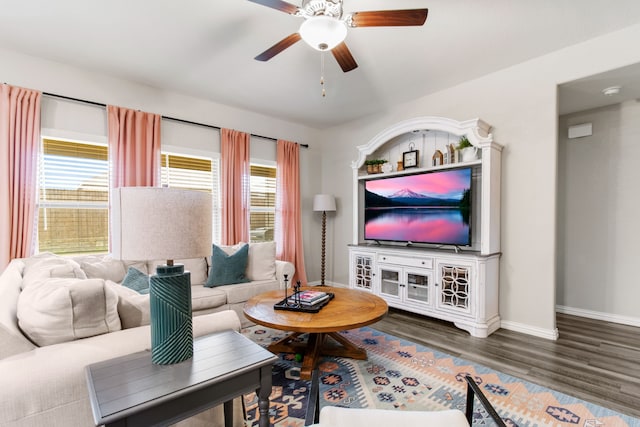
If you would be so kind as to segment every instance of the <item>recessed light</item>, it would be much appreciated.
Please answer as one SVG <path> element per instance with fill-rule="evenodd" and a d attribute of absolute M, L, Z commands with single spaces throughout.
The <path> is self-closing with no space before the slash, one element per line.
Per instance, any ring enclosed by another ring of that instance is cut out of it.
<path fill-rule="evenodd" d="M 621 86 L 612 86 L 602 90 L 602 93 L 607 96 L 611 96 L 619 94 L 620 90 L 621 90 Z"/>

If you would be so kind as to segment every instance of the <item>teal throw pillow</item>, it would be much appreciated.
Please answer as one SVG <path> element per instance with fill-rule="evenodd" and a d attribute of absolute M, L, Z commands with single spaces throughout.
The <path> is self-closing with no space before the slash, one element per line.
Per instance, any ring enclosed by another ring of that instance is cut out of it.
<path fill-rule="evenodd" d="M 212 252 L 211 265 L 207 281 L 204 286 L 209 287 L 241 283 L 245 283 L 250 281 L 245 274 L 248 258 L 249 245 L 245 244 L 233 254 L 229 255 L 214 243 Z"/>
<path fill-rule="evenodd" d="M 141 294 L 149 294 L 149 277 L 144 273 L 133 267 L 129 267 L 126 275 L 123 280 L 122 285 L 129 288 L 134 290 Z"/>

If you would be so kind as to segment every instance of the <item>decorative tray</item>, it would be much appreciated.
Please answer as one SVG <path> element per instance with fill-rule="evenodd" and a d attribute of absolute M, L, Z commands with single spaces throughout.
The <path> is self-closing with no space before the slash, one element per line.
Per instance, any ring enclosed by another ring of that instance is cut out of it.
<path fill-rule="evenodd" d="M 327 291 L 327 295 L 329 295 L 329 298 L 315 305 L 310 306 L 306 306 L 301 304 L 295 304 L 286 302 L 291 296 L 285 298 L 274 305 L 274 310 L 284 310 L 302 312 L 313 313 L 317 313 L 333 299 L 335 294 Z"/>

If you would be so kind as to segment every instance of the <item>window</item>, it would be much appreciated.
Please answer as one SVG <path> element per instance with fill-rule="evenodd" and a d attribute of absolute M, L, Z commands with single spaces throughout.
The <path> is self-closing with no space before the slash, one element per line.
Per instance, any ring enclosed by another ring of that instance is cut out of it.
<path fill-rule="evenodd" d="M 252 242 L 274 241 L 275 214 L 276 194 L 276 168 L 271 166 L 252 164 L 250 168 L 251 173 L 250 184 L 250 238 Z"/>
<path fill-rule="evenodd" d="M 221 236 L 221 207 L 219 193 L 219 160 L 215 159 L 163 152 L 161 166 L 161 183 L 163 187 L 180 188 L 207 192 L 212 195 L 213 209 L 212 227 L 213 231 L 212 241 L 219 244 Z"/>
<path fill-rule="evenodd" d="M 92 253 L 101 253 L 108 252 L 108 223 L 109 171 L 107 146 L 98 144 L 48 139 L 43 139 L 42 150 L 39 165 L 38 246 L 40 252 L 48 251 L 59 254 Z"/>

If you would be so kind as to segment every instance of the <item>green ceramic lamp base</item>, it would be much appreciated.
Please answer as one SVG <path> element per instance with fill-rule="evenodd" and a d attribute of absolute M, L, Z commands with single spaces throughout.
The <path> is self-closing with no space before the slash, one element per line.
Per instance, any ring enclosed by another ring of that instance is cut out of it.
<path fill-rule="evenodd" d="M 190 272 L 184 272 L 184 265 L 161 265 L 157 267 L 156 275 L 150 277 L 150 311 L 152 363 L 162 365 L 179 363 L 189 359 L 193 356 L 193 334 L 191 300 L 191 289 Z"/>

